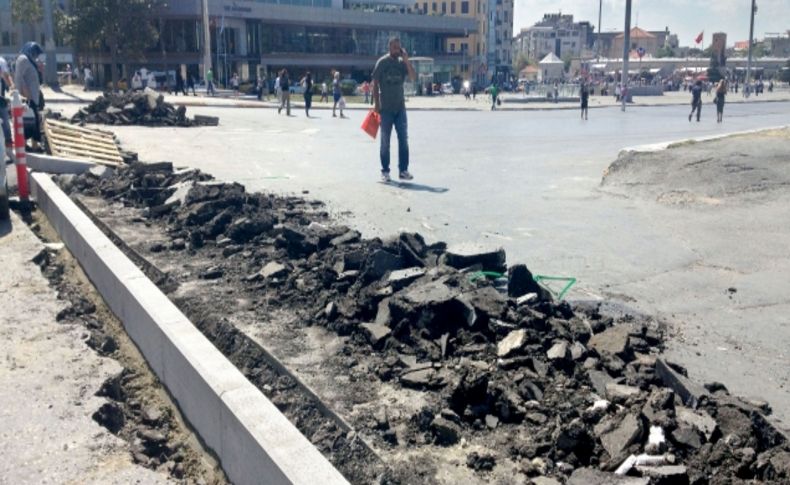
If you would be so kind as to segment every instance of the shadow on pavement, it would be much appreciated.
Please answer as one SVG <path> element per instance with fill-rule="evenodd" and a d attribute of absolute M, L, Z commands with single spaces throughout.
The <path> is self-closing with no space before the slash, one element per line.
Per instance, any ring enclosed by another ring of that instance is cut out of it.
<path fill-rule="evenodd" d="M 384 185 L 389 185 L 395 187 L 407 190 L 420 191 L 434 193 L 444 193 L 449 191 L 449 188 L 439 187 L 434 187 L 432 186 L 407 182 L 390 181 Z"/>

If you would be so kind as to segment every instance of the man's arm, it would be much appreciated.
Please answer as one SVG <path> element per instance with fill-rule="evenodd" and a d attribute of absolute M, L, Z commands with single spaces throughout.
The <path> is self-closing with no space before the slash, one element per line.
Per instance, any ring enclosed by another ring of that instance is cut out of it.
<path fill-rule="evenodd" d="M 378 82 L 374 76 L 372 83 L 371 90 L 372 88 L 372 95 L 374 106 L 374 110 L 379 113 L 380 109 L 380 96 Z"/>

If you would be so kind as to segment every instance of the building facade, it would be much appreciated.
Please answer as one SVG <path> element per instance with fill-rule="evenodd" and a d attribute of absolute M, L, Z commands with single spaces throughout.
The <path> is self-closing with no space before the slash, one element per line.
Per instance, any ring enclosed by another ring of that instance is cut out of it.
<path fill-rule="evenodd" d="M 30 24 L 14 21 L 11 12 L 11 0 L 0 0 L 0 55 L 8 60 L 15 59 L 24 43 L 31 41 L 38 42 L 43 48 L 46 44 L 46 37 L 43 22 L 37 22 Z M 63 45 L 56 37 L 55 42 L 56 63 L 62 71 L 67 64 L 73 64 L 75 59 L 71 47 Z M 70 0 L 60 0 L 58 5 L 68 8 Z M 44 61 L 49 62 L 45 55 Z"/>
<path fill-rule="evenodd" d="M 512 45 L 513 16 L 514 0 L 451 0 L 429 1 L 424 0 L 414 5 L 414 9 L 424 14 L 467 18 L 475 20 L 476 30 L 467 32 L 460 36 L 447 38 L 445 48 L 447 52 L 461 58 L 461 63 L 453 69 L 452 76 L 475 81 L 483 85 L 497 72 L 510 68 L 513 56 Z"/>
<path fill-rule="evenodd" d="M 413 7 L 412 0 L 208 0 L 211 61 L 216 80 L 223 85 L 235 72 L 244 80 L 252 80 L 263 74 L 268 76 L 282 68 L 287 68 L 295 78 L 310 69 L 318 79 L 324 80 L 332 69 L 340 70 L 343 77 L 362 81 L 368 79 L 377 59 L 387 52 L 389 37 L 398 35 L 404 48 L 414 57 L 431 57 L 437 73 L 451 72 L 460 67 L 463 61 L 459 53 L 448 50 L 448 39 L 465 37 L 477 33 L 477 22 L 473 18 L 433 15 L 427 15 Z M 201 79 L 204 47 L 202 0 L 168 0 L 166 6 L 154 12 L 152 20 L 160 29 L 159 41 L 148 47 L 142 58 L 119 58 L 120 76 L 130 78 L 134 70 L 143 67 L 155 71 L 174 71 L 178 68 L 185 74 Z M 30 34 L 10 27 L 10 0 L 0 0 L 0 43 L 5 40 L 7 45 L 0 45 L 0 53 L 17 53 L 24 42 L 32 38 L 42 42 L 40 26 L 32 26 Z M 97 82 L 104 86 L 111 78 L 112 70 L 109 52 L 86 52 L 74 53 L 67 47 L 63 47 L 69 58 L 58 61 L 92 65 Z"/>
<path fill-rule="evenodd" d="M 660 49 L 665 46 L 677 48 L 677 37 L 671 34 L 668 27 L 661 31 L 647 31 L 635 26 L 631 32 L 631 44 L 632 50 L 641 47 L 645 49 L 645 57 L 655 57 Z M 622 58 L 623 54 L 623 44 L 624 36 L 622 31 L 612 31 L 600 33 L 601 55 L 610 58 Z M 595 34 L 596 39 L 600 34 Z"/>
<path fill-rule="evenodd" d="M 572 15 L 555 14 L 545 14 L 542 20 L 531 27 L 525 28 L 514 38 L 514 55 L 523 54 L 530 62 L 538 62 L 551 52 L 559 58 L 574 58 L 589 56 L 595 40 L 594 27 L 589 21 L 574 22 Z"/>

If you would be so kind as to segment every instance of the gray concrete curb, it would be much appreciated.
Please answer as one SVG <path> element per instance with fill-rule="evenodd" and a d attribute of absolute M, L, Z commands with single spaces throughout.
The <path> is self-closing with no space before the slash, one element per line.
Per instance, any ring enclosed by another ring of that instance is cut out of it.
<path fill-rule="evenodd" d="M 670 148 L 688 143 L 695 143 L 711 141 L 732 137 L 758 133 L 766 131 L 781 130 L 790 128 L 790 125 L 778 125 L 735 132 L 710 135 L 693 138 L 689 138 L 651 144 L 641 145 L 623 148 L 619 154 L 630 152 L 635 153 L 646 153 L 662 151 Z"/>
<path fill-rule="evenodd" d="M 184 416 L 204 441 L 217 455 L 229 479 L 236 484 L 347 484 L 346 480 L 312 444 L 294 427 L 282 413 L 230 363 L 166 296 L 116 247 L 46 174 L 33 172 L 30 176 L 32 194 L 41 209 L 142 353 L 150 366 L 172 395 Z"/>
<path fill-rule="evenodd" d="M 26 153 L 27 167 L 33 170 L 43 172 L 62 174 L 80 174 L 89 170 L 97 164 L 86 160 L 71 159 L 43 154 L 33 153 Z"/>

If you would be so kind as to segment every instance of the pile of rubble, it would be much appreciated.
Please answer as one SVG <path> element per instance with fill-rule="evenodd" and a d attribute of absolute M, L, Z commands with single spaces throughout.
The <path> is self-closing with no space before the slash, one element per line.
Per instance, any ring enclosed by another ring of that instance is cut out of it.
<path fill-rule="evenodd" d="M 723 484 L 790 481 L 790 444 L 785 433 L 772 424 L 767 403 L 734 398 L 720 382 L 700 386 L 689 379 L 685 370 L 661 357 L 663 334 L 657 322 L 607 304 L 575 304 L 553 300 L 550 292 L 536 283 L 525 264 L 507 266 L 505 252 L 464 245 L 427 244 L 419 234 L 404 233 L 390 240 L 363 240 L 358 232 L 332 223 L 322 204 L 298 198 L 246 193 L 242 185 L 214 182 L 210 176 L 194 170 L 174 171 L 171 163 L 134 164 L 102 178 L 90 173 L 60 180 L 65 190 L 102 197 L 144 209 L 149 221 L 166 226 L 171 242 L 152 244 L 149 251 L 208 255 L 213 264 L 199 272 L 200 279 L 231 281 L 266 299 L 267 304 L 298 312 L 304 321 L 350 337 L 346 351 L 351 365 L 364 358 L 377 379 L 426 392 L 428 405 L 399 423 L 385 413 L 372 416 L 359 430 L 385 448 L 421 445 L 452 446 L 497 433 L 507 439 L 495 453 L 468 452 L 466 465 L 484 478 L 504 459 L 518 464 L 520 483 L 592 485 L 597 484 Z M 399 483 L 391 475 L 386 483 Z"/>
<path fill-rule="evenodd" d="M 128 91 L 121 94 L 108 92 L 98 97 L 86 107 L 82 108 L 71 118 L 71 122 L 80 124 L 89 123 L 116 125 L 171 126 L 183 127 L 196 126 L 217 126 L 218 118 L 198 115 L 191 119 L 186 116 L 186 106 L 176 107 L 169 103 L 165 102 L 163 95 L 147 87 L 144 91 Z"/>

